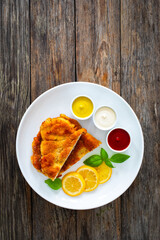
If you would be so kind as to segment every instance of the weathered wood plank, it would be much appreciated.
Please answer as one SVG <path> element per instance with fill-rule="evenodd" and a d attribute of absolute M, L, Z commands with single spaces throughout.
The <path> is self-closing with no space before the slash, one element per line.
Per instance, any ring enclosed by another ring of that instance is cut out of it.
<path fill-rule="evenodd" d="M 160 193 L 159 180 L 160 178 L 158 154 L 160 153 L 159 147 L 160 137 L 160 104 L 159 100 L 160 86 L 160 17 L 160 2 L 155 0 L 147 1 L 123 0 L 121 6 L 121 52 L 122 56 L 121 61 L 121 91 L 122 95 L 132 106 L 139 118 L 143 128 L 145 143 L 145 151 L 144 158 L 141 170 L 135 181 L 126 193 L 122 197 L 122 239 L 138 239 L 159 239 L 160 227 L 160 210 L 159 205 Z"/>
<path fill-rule="evenodd" d="M 46 90 L 52 87 L 66 82 L 70 82 L 75 80 L 75 45 L 74 22 L 74 2 L 71 0 L 62 1 L 42 0 L 31 0 L 31 72 L 32 100 Z"/>
<path fill-rule="evenodd" d="M 0 153 L 1 157 L 0 166 L 0 239 L 3 240 L 31 239 L 31 204 L 30 189 L 22 176 L 18 166 L 15 150 L 15 141 L 18 124 L 24 112 L 30 103 L 30 50 L 29 27 L 29 0 L 6 0 L 0 2 L 0 103 L 0 132 L 1 136 L 0 141 Z"/>
<path fill-rule="evenodd" d="M 63 1 L 41 0 L 31 0 L 31 84 L 32 88 L 31 95 L 32 101 L 43 92 L 48 89 L 56 85 L 67 82 L 75 81 L 75 40 L 74 17 L 74 1 L 70 0 Z M 32 191 L 32 208 L 33 230 L 33 234 L 32 239 L 49 239 L 61 240 L 68 239 L 76 239 L 76 211 L 64 209 L 53 205 L 47 202 Z"/>
<path fill-rule="evenodd" d="M 76 1 L 76 63 L 77 77 L 78 81 L 88 81 L 98 83 L 105 86 L 109 87 L 113 89 L 119 93 L 120 91 L 120 9 L 119 7 L 121 2 L 108 0 L 94 1 L 88 0 L 90 1 Z"/>
<path fill-rule="evenodd" d="M 76 63 L 77 81 L 86 81 L 98 83 L 104 86 L 111 88 L 118 93 L 120 93 L 120 1 L 103 0 L 99 1 L 84 0 L 80 1 L 76 0 Z M 121 231 L 120 198 L 112 203 L 103 207 L 94 210 L 84 211 L 77 211 L 77 239 L 102 239 L 120 239 Z"/>

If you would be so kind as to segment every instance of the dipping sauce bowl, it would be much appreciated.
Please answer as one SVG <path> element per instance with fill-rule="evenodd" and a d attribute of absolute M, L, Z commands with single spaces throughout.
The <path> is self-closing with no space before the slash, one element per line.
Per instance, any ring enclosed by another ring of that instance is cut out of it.
<path fill-rule="evenodd" d="M 116 152 L 119 153 L 126 151 L 130 146 L 131 142 L 131 138 L 130 135 L 125 129 L 121 128 L 115 128 L 108 132 L 106 139 L 106 142 L 108 146 L 111 150 Z"/>
<path fill-rule="evenodd" d="M 102 106 L 98 108 L 95 113 L 93 119 L 95 125 L 98 129 L 103 130 L 109 130 L 114 127 L 117 121 L 117 115 L 115 111 L 116 110 L 112 110 L 114 109 L 108 106 Z"/>
<path fill-rule="evenodd" d="M 80 120 L 84 120 L 88 119 L 92 116 L 94 109 L 94 105 L 93 100 L 89 97 L 85 95 L 80 95 L 82 96 L 78 96 L 73 99 L 71 103 L 71 111 L 75 118 L 79 119 Z"/>

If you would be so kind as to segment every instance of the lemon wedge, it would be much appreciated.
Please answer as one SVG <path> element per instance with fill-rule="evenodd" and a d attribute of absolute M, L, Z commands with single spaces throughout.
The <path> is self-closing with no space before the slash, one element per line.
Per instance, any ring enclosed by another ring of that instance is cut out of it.
<path fill-rule="evenodd" d="M 108 181 L 110 178 L 112 174 L 112 168 L 108 167 L 104 162 L 99 166 L 94 168 L 97 170 L 99 177 L 99 183 L 102 184 Z"/>
<path fill-rule="evenodd" d="M 84 165 L 77 169 L 77 173 L 79 173 L 83 178 L 85 182 L 85 187 L 84 191 L 87 192 L 94 191 L 92 190 L 96 189 L 99 183 L 99 177 L 97 172 L 95 168 Z"/>
<path fill-rule="evenodd" d="M 64 192 L 68 195 L 73 197 L 76 196 L 80 195 L 84 190 L 85 188 L 85 182 L 83 178 L 79 173 L 75 172 L 71 172 L 67 174 L 62 178 L 62 188 Z"/>

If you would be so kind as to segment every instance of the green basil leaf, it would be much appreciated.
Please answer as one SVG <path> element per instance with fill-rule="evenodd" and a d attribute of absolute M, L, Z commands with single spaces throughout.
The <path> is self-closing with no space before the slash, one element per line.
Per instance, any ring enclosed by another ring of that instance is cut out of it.
<path fill-rule="evenodd" d="M 107 166 L 111 168 L 115 168 L 112 164 L 112 163 L 107 159 L 104 161 Z"/>
<path fill-rule="evenodd" d="M 97 167 L 102 164 L 103 160 L 102 162 L 101 156 L 97 155 L 93 155 L 87 159 L 83 162 L 84 164 L 92 167 Z"/>
<path fill-rule="evenodd" d="M 100 151 L 101 158 L 104 162 L 107 158 L 108 160 L 108 155 L 106 151 L 102 148 L 101 149 L 101 153 Z"/>
<path fill-rule="evenodd" d="M 125 161 L 129 158 L 130 158 L 130 156 L 125 154 L 114 154 L 110 159 L 111 162 L 117 163 L 121 163 Z"/>
<path fill-rule="evenodd" d="M 58 178 L 57 178 L 53 181 L 50 179 L 45 180 L 45 183 L 48 184 L 49 187 L 55 190 L 57 190 L 61 188 L 62 186 L 62 180 Z"/>

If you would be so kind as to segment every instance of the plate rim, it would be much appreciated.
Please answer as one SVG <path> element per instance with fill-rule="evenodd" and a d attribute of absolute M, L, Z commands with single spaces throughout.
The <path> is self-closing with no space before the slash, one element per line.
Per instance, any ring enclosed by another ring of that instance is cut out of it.
<path fill-rule="evenodd" d="M 113 90 L 101 85 L 96 83 L 87 82 L 83 82 L 79 81 L 81 82 L 69 82 L 61 84 L 60 84 L 49 89 L 39 95 L 27 108 L 22 117 L 20 121 L 17 129 L 16 140 L 16 156 L 19 167 L 22 174 L 24 178 L 30 187 L 41 197 L 52 204 L 57 206 L 60 207 L 73 210 L 86 210 L 98 208 L 108 204 L 114 201 L 124 194 L 134 182 L 141 168 L 143 160 L 144 152 L 144 138 L 142 128 L 138 118 L 136 114 L 132 108 L 126 100 Z M 99 203 L 95 204 L 97 206 L 91 207 L 80 207 L 78 208 L 68 207 L 63 204 L 60 203 L 59 205 L 45 198 L 42 194 L 38 193 L 32 185 L 27 179 L 22 171 L 21 165 L 22 166 L 18 156 L 19 154 L 18 146 L 20 131 L 26 116 L 32 107 L 33 106 L 39 101 L 39 99 L 46 95 L 54 89 L 63 87 L 65 85 L 76 85 L 74 84 L 87 85 L 93 85 L 98 86 L 111 92 L 121 98 L 122 101 L 127 105 L 134 115 L 139 127 L 141 136 L 142 144 L 142 148 L 141 155 L 140 157 L 141 161 L 137 169 L 137 171 L 134 178 L 126 189 L 117 197 L 115 197 L 110 201 L 106 203 L 100 204 Z"/>

